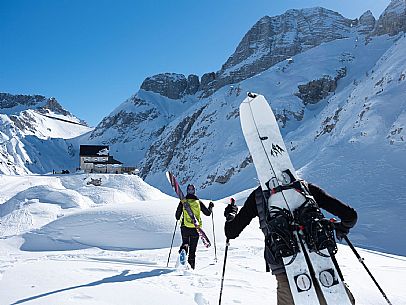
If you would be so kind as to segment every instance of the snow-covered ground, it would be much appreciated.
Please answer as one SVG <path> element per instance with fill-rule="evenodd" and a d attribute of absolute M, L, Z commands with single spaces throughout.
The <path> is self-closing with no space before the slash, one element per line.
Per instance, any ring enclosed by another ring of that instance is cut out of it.
<path fill-rule="evenodd" d="M 180 237 L 178 227 L 170 262 L 167 268 L 168 253 L 175 224 L 174 213 L 178 200 L 168 196 L 151 187 L 135 176 L 117 175 L 11 176 L 1 175 L 0 183 L 0 304 L 92 304 L 96 305 L 115 304 L 188 304 L 218 304 L 225 243 L 223 231 L 224 218 L 223 211 L 228 198 L 216 201 L 214 211 L 214 223 L 217 251 L 217 263 L 214 247 L 206 249 L 200 244 L 198 248 L 196 270 L 182 273 L 175 268 Z M 255 219 L 237 240 L 232 240 L 229 248 L 223 294 L 223 304 L 276 304 L 276 283 L 273 276 L 265 271 L 263 256 L 263 237 Z M 366 263 L 394 304 L 406 304 L 406 297 L 403 290 L 406 285 L 406 258 L 359 249 Z M 347 246 L 340 246 L 338 258 L 348 283 L 359 304 L 387 304 L 351 251 Z M 203 217 L 204 228 L 210 239 L 214 242 L 211 217 Z M 86 185 L 90 178 L 102 178 L 102 186 Z M 237 203 L 242 204 L 249 191 L 236 194 Z"/>

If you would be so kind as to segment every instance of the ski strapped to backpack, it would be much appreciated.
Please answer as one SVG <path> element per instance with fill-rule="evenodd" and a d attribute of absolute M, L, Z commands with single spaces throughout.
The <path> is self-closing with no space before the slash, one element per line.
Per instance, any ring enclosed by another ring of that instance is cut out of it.
<path fill-rule="evenodd" d="M 351 302 L 332 260 L 336 247 L 334 237 L 329 231 L 330 226 L 323 216 L 314 200 L 306 189 L 306 185 L 296 178 L 296 174 L 282 137 L 274 114 L 265 98 L 261 95 L 249 93 L 247 98 L 240 104 L 240 118 L 242 130 L 256 169 L 262 192 L 257 192 L 256 197 L 261 229 L 268 240 L 265 255 L 269 259 L 268 264 L 279 272 L 281 266 L 286 273 L 293 299 L 295 304 L 305 305 L 312 305 L 324 303 L 331 305 L 335 304 L 350 305 Z M 323 297 L 319 297 L 315 289 L 316 285 L 320 287 Z"/>
<path fill-rule="evenodd" d="M 299 248 L 292 232 L 297 231 L 301 239 L 305 241 L 310 252 L 314 252 L 321 256 L 328 257 L 337 253 L 337 247 L 334 236 L 334 222 L 325 218 L 314 199 L 310 194 L 307 184 L 302 180 L 293 180 L 293 181 L 287 184 L 270 188 L 267 182 L 268 189 L 263 192 L 266 202 L 273 195 L 282 191 L 292 189 L 304 196 L 305 202 L 292 213 L 287 209 L 270 206 L 268 211 L 270 216 L 267 220 L 270 231 L 270 238 L 269 242 L 273 244 L 274 254 L 275 258 L 279 258 L 293 256 L 292 261 Z M 294 178 L 288 169 L 285 173 L 290 177 Z M 321 252 L 325 249 L 328 249 L 328 254 Z"/>
<path fill-rule="evenodd" d="M 211 246 L 211 243 L 207 236 L 201 227 L 191 208 L 184 195 L 175 177 L 172 173 L 168 171 L 166 174 L 168 180 L 182 203 L 185 210 L 190 218 L 191 218 L 192 222 L 196 229 L 204 245 L 208 248 Z"/>
<path fill-rule="evenodd" d="M 269 187 L 270 183 L 266 183 L 266 191 L 260 192 L 255 196 L 263 196 L 262 202 L 266 202 L 265 206 L 267 232 L 266 244 L 277 264 L 281 264 L 287 267 L 307 264 L 309 273 L 305 271 L 295 275 L 292 282 L 299 293 L 309 290 L 313 285 L 311 277 L 317 279 L 327 304 L 349 304 L 349 300 L 345 293 L 344 287 L 341 283 L 343 279 L 338 266 L 333 266 L 334 255 L 337 251 L 337 246 L 334 237 L 334 223 L 324 217 L 316 202 L 309 192 L 307 183 L 302 180 L 296 180 L 288 169 L 283 174 L 292 177 L 292 180 L 285 180 L 285 184 Z M 304 202 L 292 212 L 289 208 L 284 208 L 268 205 L 269 199 L 279 193 L 292 190 L 303 196 Z M 308 299 L 304 302 L 312 303 L 317 301 Z"/>

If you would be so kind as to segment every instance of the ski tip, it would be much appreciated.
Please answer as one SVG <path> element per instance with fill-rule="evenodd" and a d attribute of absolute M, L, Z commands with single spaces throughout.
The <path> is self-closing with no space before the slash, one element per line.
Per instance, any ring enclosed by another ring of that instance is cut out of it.
<path fill-rule="evenodd" d="M 259 95 L 258 94 L 251 92 L 247 92 L 247 96 L 251 98 L 255 98 Z"/>

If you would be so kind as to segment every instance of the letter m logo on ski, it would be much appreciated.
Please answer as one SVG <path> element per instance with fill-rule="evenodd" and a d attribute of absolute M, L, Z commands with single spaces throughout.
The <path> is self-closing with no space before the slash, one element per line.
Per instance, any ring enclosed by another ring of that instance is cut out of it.
<path fill-rule="evenodd" d="M 283 147 L 282 149 L 278 144 L 272 144 L 271 155 L 271 156 L 276 157 L 277 157 L 283 153 L 284 151 Z"/>

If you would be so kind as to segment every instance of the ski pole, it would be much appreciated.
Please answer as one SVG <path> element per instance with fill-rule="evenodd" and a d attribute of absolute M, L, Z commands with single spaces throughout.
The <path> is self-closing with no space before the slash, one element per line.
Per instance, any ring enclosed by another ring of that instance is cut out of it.
<path fill-rule="evenodd" d="M 168 258 L 167 262 L 167 266 L 168 268 L 171 252 L 172 248 L 175 235 L 177 226 L 178 220 L 176 220 L 175 227 L 172 238 L 171 245 Z"/>
<path fill-rule="evenodd" d="M 225 272 L 226 266 L 227 255 L 228 251 L 229 243 L 229 239 L 227 239 L 226 242 L 225 253 L 223 267 L 221 282 L 221 286 L 219 300 L 219 305 L 221 305 L 222 295 L 224 279 Z"/>
<path fill-rule="evenodd" d="M 215 232 L 214 223 L 214 219 L 213 210 L 212 213 L 212 221 L 213 233 L 214 243 L 215 259 L 216 264 L 217 262 L 217 254 L 216 245 Z"/>
<path fill-rule="evenodd" d="M 221 286 L 219 300 L 219 305 L 221 305 L 222 294 L 223 288 L 224 279 L 226 264 L 227 257 L 229 245 L 230 245 L 229 240 L 229 238 L 227 238 L 226 241 L 225 253 L 223 267 L 221 282 Z M 230 204 L 231 206 L 235 206 L 235 200 L 234 198 L 230 198 Z M 234 219 L 235 215 L 235 213 L 234 213 L 227 219 L 226 217 L 226 222 L 231 220 Z"/>
<path fill-rule="evenodd" d="M 366 270 L 369 275 L 370 276 L 377 287 L 387 302 L 388 304 L 392 305 L 392 304 L 374 277 L 370 271 L 367 267 L 364 262 L 364 260 L 359 254 L 347 236 L 344 236 L 344 238 L 346 242 L 349 246 L 357 258 L 358 260 L 363 266 Z"/>

